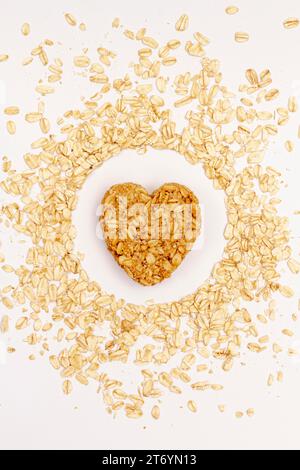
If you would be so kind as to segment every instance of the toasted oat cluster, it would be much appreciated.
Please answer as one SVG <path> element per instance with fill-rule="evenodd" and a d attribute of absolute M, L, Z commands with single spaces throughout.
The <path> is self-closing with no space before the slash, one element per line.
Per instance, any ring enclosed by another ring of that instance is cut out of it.
<path fill-rule="evenodd" d="M 150 286 L 158 283 L 169 277 L 180 264 L 191 249 L 200 231 L 200 209 L 198 200 L 194 193 L 186 187 L 176 183 L 168 183 L 155 190 L 151 196 L 143 186 L 132 183 L 113 185 L 106 193 L 102 201 L 103 208 L 101 220 L 105 240 L 109 249 L 118 263 L 127 273 L 133 279 L 143 285 Z"/>

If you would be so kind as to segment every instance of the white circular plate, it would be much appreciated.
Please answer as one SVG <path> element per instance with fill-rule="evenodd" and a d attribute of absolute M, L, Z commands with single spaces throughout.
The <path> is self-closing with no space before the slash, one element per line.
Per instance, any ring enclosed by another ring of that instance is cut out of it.
<path fill-rule="evenodd" d="M 173 301 L 193 292 L 208 277 L 215 262 L 221 258 L 224 247 L 223 233 L 226 222 L 226 212 L 224 208 L 224 192 L 213 189 L 212 182 L 205 176 L 201 165 L 191 165 L 180 155 L 172 151 L 149 150 L 146 155 L 138 155 L 134 150 L 126 150 L 116 157 L 109 160 L 90 175 L 79 194 L 79 200 L 78 205 L 73 215 L 73 221 L 77 229 L 76 248 L 85 255 L 83 265 L 92 280 L 98 281 L 106 292 L 115 294 L 117 298 L 122 298 L 131 303 L 143 303 L 148 300 L 159 302 Z M 201 206 L 201 233 L 191 251 L 171 277 L 154 286 L 145 287 L 132 280 L 121 267 L 117 264 L 99 233 L 97 209 L 105 193 L 113 184 L 131 182 L 143 185 L 150 193 L 165 183 L 170 182 L 176 182 L 184 185 L 191 189 L 198 198 Z"/>

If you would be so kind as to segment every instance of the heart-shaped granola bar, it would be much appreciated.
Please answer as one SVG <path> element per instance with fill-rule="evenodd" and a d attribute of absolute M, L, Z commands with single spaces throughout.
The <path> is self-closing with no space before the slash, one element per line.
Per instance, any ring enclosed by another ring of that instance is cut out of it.
<path fill-rule="evenodd" d="M 112 186 L 105 194 L 102 201 L 102 213 L 100 218 L 105 240 L 109 249 L 118 263 L 127 273 L 133 279 L 143 285 L 150 286 L 158 283 L 169 277 L 180 264 L 191 249 L 193 244 L 200 232 L 200 209 L 198 200 L 194 193 L 185 186 L 175 183 L 164 184 L 151 195 L 142 186 L 132 183 L 125 183 Z"/>

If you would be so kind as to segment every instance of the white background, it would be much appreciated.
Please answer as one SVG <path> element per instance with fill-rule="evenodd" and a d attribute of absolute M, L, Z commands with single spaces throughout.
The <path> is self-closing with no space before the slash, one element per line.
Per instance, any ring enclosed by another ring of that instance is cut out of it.
<path fill-rule="evenodd" d="M 278 321 L 268 329 L 271 337 L 284 346 L 284 352 L 275 359 L 270 355 L 243 355 L 230 374 L 219 373 L 213 362 L 214 381 L 225 383 L 225 392 L 189 394 L 165 399 L 161 407 L 161 417 L 158 422 L 152 421 L 148 411 L 141 420 L 132 421 L 122 417 L 113 418 L 105 412 L 101 397 L 95 393 L 95 386 L 76 386 L 71 397 L 62 396 L 60 376 L 41 357 L 32 363 L 27 357 L 31 352 L 22 342 L 22 337 L 12 331 L 0 342 L 0 448 L 135 449 L 179 449 L 300 448 L 300 360 L 287 358 L 286 347 L 300 348 L 299 325 L 292 325 L 291 314 L 297 310 L 297 299 L 283 302 L 279 297 Z M 95 86 L 73 72 L 72 55 L 79 55 L 83 47 L 89 47 L 90 57 L 101 44 L 119 53 L 113 72 L 114 77 L 122 77 L 127 70 L 128 63 L 134 59 L 135 45 L 123 37 L 121 31 L 111 30 L 111 21 L 118 15 L 123 26 L 135 31 L 143 25 L 161 43 L 176 36 L 174 30 L 174 22 L 183 12 L 190 15 L 190 33 L 199 30 L 211 39 L 207 55 L 220 59 L 225 82 L 233 91 L 244 79 L 244 70 L 250 67 L 260 70 L 271 68 L 275 86 L 282 91 L 279 103 L 285 105 L 288 95 L 300 94 L 300 65 L 297 49 L 300 38 L 300 28 L 289 31 L 283 30 L 282 21 L 289 16 L 300 16 L 299 0 L 274 1 L 242 0 L 234 2 L 241 10 L 234 16 L 225 15 L 224 9 L 230 2 L 219 0 L 201 1 L 197 0 L 154 0 L 150 2 L 129 0 L 42 1 L 0 0 L 0 54 L 9 53 L 10 61 L 0 64 L 0 156 L 7 155 L 20 170 L 23 166 L 22 155 L 30 150 L 30 143 L 40 136 L 38 127 L 24 123 L 23 114 L 36 110 L 37 100 L 34 88 L 45 73 L 38 61 L 25 68 L 19 64 L 42 39 L 49 38 L 59 42 L 48 55 L 64 58 L 63 84 L 58 86 L 55 95 L 45 99 L 47 115 L 53 123 L 65 110 L 80 107 L 81 97 L 87 97 L 95 92 Z M 106 289 L 131 301 L 143 301 L 150 297 L 158 301 L 176 298 L 189 292 L 204 280 L 223 249 L 222 231 L 225 223 L 222 195 L 213 190 L 199 168 L 190 166 L 179 157 L 150 152 L 142 157 L 129 152 L 107 163 L 93 174 L 83 189 L 74 218 L 78 230 L 77 247 L 86 254 L 85 266 L 91 277 L 100 281 Z M 95 236 L 95 209 L 104 192 L 111 184 L 130 180 L 143 184 L 150 190 L 167 181 L 176 180 L 192 188 L 199 197 L 204 215 L 204 228 L 200 249 L 196 249 L 169 281 L 147 291 L 127 279 Z M 296 138 L 300 117 L 298 113 L 275 141 L 268 152 L 268 163 L 280 168 L 289 186 L 282 189 L 283 211 L 290 216 L 295 252 L 299 255 L 300 217 L 292 214 L 300 209 L 298 176 L 300 168 L 299 145 Z M 2 248 L 10 264 L 17 264 L 25 253 L 15 234 L 1 227 Z M 16 118 L 18 131 L 15 137 L 7 136 L 2 108 L 15 104 L 21 107 L 22 115 Z M 62 14 L 66 12 L 72 12 L 78 20 L 86 22 L 88 30 L 84 33 L 67 25 Z M 284 370 L 285 382 L 267 389 L 266 382 L 269 372 L 275 373 L 279 368 Z M 256 408 L 255 418 L 238 420 L 233 416 L 236 410 L 244 410 L 250 407 Z M 234 31 L 248 31 L 251 40 L 245 44 L 236 44 L 233 39 Z M 284 327 L 294 327 L 298 332 L 290 343 L 279 332 Z M 291 137 L 296 143 L 296 150 L 289 155 L 284 149 L 283 141 Z M 135 368 L 120 365 L 117 374 L 126 374 L 134 382 Z M 186 401 L 192 398 L 197 402 L 199 411 L 194 415 L 186 410 Z M 21 37 L 20 28 L 24 21 L 30 22 L 32 32 L 28 38 Z M 299 297 L 299 279 L 292 278 L 286 271 L 286 282 L 293 285 Z M 17 352 L 7 358 L 3 349 L 8 345 L 17 346 Z M 185 71 L 191 62 L 186 58 L 176 72 Z M 1 287 L 15 280 L 1 274 Z M 225 415 L 218 413 L 217 404 L 227 404 Z M 14 312 L 9 312 L 13 324 Z"/>

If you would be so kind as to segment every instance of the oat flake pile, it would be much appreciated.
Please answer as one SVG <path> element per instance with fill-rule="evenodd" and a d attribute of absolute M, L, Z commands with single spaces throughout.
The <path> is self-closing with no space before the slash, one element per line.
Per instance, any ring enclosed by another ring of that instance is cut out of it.
<path fill-rule="evenodd" d="M 273 85 L 270 70 L 246 70 L 244 82 L 234 95 L 224 84 L 219 61 L 208 57 L 204 50 L 210 41 L 198 31 L 187 41 L 182 41 L 180 36 L 189 26 L 189 17 L 183 14 L 177 21 L 170 41 L 160 45 L 143 27 L 138 31 L 122 30 L 118 17 L 111 23 L 129 39 L 140 44 L 138 54 L 125 76 L 110 81 L 105 71 L 117 60 L 117 53 L 98 47 L 98 61 L 93 64 L 86 52 L 74 58 L 74 66 L 86 71 L 87 79 L 97 85 L 97 92 L 84 102 L 82 109 L 68 110 L 60 121 L 62 136 L 51 135 L 51 124 L 45 116 L 43 103 L 34 111 L 25 115 L 26 122 L 39 123 L 42 137 L 33 143 L 31 151 L 24 155 L 25 170 L 21 172 L 12 170 L 9 160 L 4 161 L 1 191 L 13 196 L 14 200 L 2 206 L 2 215 L 12 228 L 31 241 L 25 263 L 14 267 L 5 264 L 4 255 L 1 259 L 2 269 L 18 282 L 1 289 L 1 302 L 8 310 L 18 305 L 21 312 L 17 317 L 3 313 L 0 330 L 7 332 L 10 322 L 24 334 L 26 342 L 43 355 L 62 377 L 64 394 L 70 394 L 76 382 L 86 385 L 93 381 L 97 383 L 107 410 L 111 413 L 122 409 L 129 418 L 139 418 L 148 407 L 154 420 L 160 417 L 160 398 L 169 394 L 181 394 L 183 384 L 194 390 L 221 390 L 223 385 L 199 379 L 199 373 L 207 367 L 198 363 L 209 356 L 226 371 L 230 371 L 241 347 L 247 347 L 251 352 L 260 353 L 267 348 L 280 349 L 269 337 L 257 335 L 256 321 L 247 308 L 254 301 L 260 313 L 259 302 L 269 301 L 267 312 L 261 319 L 262 325 L 272 319 L 276 307 L 272 295 L 279 292 L 286 297 L 293 296 L 292 288 L 281 283 L 279 268 L 284 261 L 293 273 L 299 273 L 300 265 L 293 257 L 289 243 L 288 218 L 277 213 L 281 200 L 277 196 L 282 177 L 278 169 L 263 164 L 268 142 L 297 110 L 296 100 L 292 96 L 287 103 L 280 103 L 279 92 Z M 216 191 L 223 191 L 227 214 L 227 223 L 224 233 L 226 243 L 222 259 L 212 267 L 210 278 L 188 296 L 166 304 L 131 305 L 107 292 L 82 269 L 82 256 L 74 250 L 75 229 L 72 223 L 72 213 L 76 208 L 79 192 L 90 174 L 107 160 L 122 153 L 125 148 L 142 154 L 149 150 L 174 150 L 210 179 Z M 37 83 L 36 92 L 42 96 L 53 93 L 63 74 L 63 63 L 58 59 L 50 63 L 46 52 L 53 41 L 46 40 L 35 48 L 23 62 L 25 66 L 38 59 L 48 70 L 47 81 Z M 106 365 L 112 362 L 130 364 L 140 370 L 141 381 L 129 392 L 118 378 L 107 373 Z M 179 62 L 185 53 L 195 57 L 193 70 L 182 70 L 173 83 L 168 78 L 168 68 Z M 6 107 L 8 133 L 15 134 L 14 116 L 20 112 L 17 106 Z M 186 111 L 183 131 L 177 131 L 176 111 L 183 106 Z M 178 96 L 169 109 L 165 104 L 164 92 L 172 88 Z M 65 14 L 66 26 L 87 28 L 70 14 Z M 188 410 L 196 413 L 197 405 L 188 395 L 186 400 Z M 236 32 L 236 42 L 245 42 L 250 38 L 247 33 Z M 105 94 L 114 89 L 118 98 L 108 101 Z M 22 26 L 22 34 L 30 35 L 30 24 Z M 288 28 L 296 26 L 294 18 L 284 24 Z M 2 54 L 1 61 L 9 63 L 9 56 Z M 227 14 L 235 14 L 237 10 L 230 6 Z M 250 408 L 246 413 L 251 417 L 254 411 Z M 291 337 L 292 331 L 286 330 L 284 334 Z M 57 343 L 53 346 L 55 330 Z"/>

